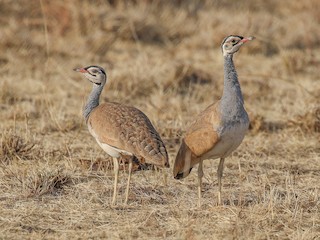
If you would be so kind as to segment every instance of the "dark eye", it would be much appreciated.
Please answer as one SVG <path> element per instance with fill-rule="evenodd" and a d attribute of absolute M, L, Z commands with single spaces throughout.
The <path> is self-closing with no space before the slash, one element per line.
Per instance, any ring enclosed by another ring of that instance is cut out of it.
<path fill-rule="evenodd" d="M 91 75 L 95 77 L 96 77 L 96 75 L 100 72 L 96 69 L 94 69 L 90 71 Z"/>
<path fill-rule="evenodd" d="M 236 40 L 234 39 L 230 42 L 235 43 L 236 43 Z"/>

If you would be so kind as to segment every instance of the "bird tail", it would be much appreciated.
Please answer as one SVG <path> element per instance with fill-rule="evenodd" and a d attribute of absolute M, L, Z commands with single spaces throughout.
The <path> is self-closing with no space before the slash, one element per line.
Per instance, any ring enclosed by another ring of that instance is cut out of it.
<path fill-rule="evenodd" d="M 191 171 L 194 164 L 195 165 L 196 163 L 198 158 L 194 155 L 183 139 L 179 150 L 176 157 L 173 170 L 173 174 L 175 179 L 179 179 L 187 177 Z"/>

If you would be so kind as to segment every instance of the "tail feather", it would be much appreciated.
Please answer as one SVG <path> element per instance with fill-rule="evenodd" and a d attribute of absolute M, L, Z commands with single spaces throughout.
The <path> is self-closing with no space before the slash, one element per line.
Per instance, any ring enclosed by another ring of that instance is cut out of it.
<path fill-rule="evenodd" d="M 191 171 L 193 166 L 194 165 L 198 162 L 197 159 L 197 158 L 192 152 L 183 139 L 179 150 L 176 157 L 173 170 L 173 174 L 175 179 L 179 179 L 187 177 Z"/>

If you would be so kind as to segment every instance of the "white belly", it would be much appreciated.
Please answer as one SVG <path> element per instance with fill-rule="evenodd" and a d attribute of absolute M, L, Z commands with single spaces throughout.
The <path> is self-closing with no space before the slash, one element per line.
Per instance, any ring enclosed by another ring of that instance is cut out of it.
<path fill-rule="evenodd" d="M 248 124 L 239 124 L 237 125 L 228 127 L 221 130 L 221 138 L 219 142 L 215 145 L 215 147 L 201 157 L 202 160 L 209 159 L 221 158 L 225 158 L 231 154 L 241 143 L 243 139 L 248 128 Z"/>
<path fill-rule="evenodd" d="M 98 137 L 97 135 L 89 125 L 88 127 L 89 131 L 93 137 L 94 137 L 99 145 L 109 156 L 117 158 L 120 157 L 120 154 L 127 155 L 134 155 L 131 153 L 126 151 L 112 146 L 106 143 L 104 143 L 100 142 Z"/>
<path fill-rule="evenodd" d="M 97 138 L 96 140 L 99 145 L 109 156 L 117 158 L 120 157 L 120 154 L 127 155 L 132 155 L 131 153 L 124 150 L 119 149 L 109 145 L 105 143 L 101 143 Z"/>

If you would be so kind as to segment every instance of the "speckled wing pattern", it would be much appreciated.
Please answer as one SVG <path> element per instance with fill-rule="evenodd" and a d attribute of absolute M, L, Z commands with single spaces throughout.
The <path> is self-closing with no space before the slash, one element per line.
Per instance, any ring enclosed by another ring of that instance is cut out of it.
<path fill-rule="evenodd" d="M 93 130 L 97 135 L 98 140 L 102 143 L 105 143 L 115 148 L 127 151 L 138 157 L 144 157 L 147 163 L 151 163 L 160 166 L 168 166 L 168 155 L 164 144 L 159 135 L 146 115 L 136 108 L 115 103 L 109 102 L 100 105 L 93 110 L 89 116 L 87 124 L 91 126 Z"/>
<path fill-rule="evenodd" d="M 192 152 L 192 153 L 198 157 L 200 157 L 207 152 L 213 148 L 219 140 L 219 135 L 216 129 L 221 125 L 220 112 L 219 113 L 220 105 L 220 100 L 214 104 L 211 105 L 198 115 L 196 119 L 191 123 L 186 132 L 184 140 L 186 144 Z"/>

